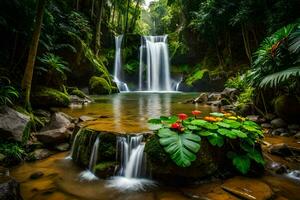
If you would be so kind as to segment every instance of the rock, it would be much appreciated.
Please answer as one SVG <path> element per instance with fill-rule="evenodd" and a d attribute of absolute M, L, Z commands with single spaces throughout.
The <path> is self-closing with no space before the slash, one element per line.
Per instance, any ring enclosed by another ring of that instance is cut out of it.
<path fill-rule="evenodd" d="M 287 126 L 287 124 L 284 120 L 280 118 L 275 118 L 277 119 L 273 119 L 271 122 L 272 127 L 275 128 L 283 128 Z"/>
<path fill-rule="evenodd" d="M 47 111 L 40 109 L 36 110 L 33 111 L 35 116 L 39 117 L 40 120 L 45 124 L 49 123 L 51 118 L 51 113 Z"/>
<path fill-rule="evenodd" d="M 62 128 L 49 130 L 36 133 L 35 134 L 35 135 L 39 141 L 46 145 L 53 144 L 57 144 L 65 142 L 68 142 L 72 133 L 67 129 L 64 127 Z"/>
<path fill-rule="evenodd" d="M 104 94 L 108 94 L 112 92 L 112 89 L 110 85 L 105 79 L 101 77 L 94 76 L 90 78 L 89 85 L 89 94 L 99 94 L 97 95 Z"/>
<path fill-rule="evenodd" d="M 281 118 L 287 122 L 298 123 L 300 123 L 299 112 L 300 114 L 300 103 L 296 95 L 292 96 L 294 95 L 287 96 L 289 95 L 284 95 L 277 97 L 274 102 L 275 113 Z"/>
<path fill-rule="evenodd" d="M 20 186 L 18 182 L 16 180 L 9 176 L 9 172 L 8 169 L 0 167 L 0 199 L 3 200 L 21 200 L 23 199 L 20 193 Z"/>
<path fill-rule="evenodd" d="M 221 98 L 221 93 L 212 93 L 208 95 L 208 101 L 217 101 L 221 99 L 222 97 Z"/>
<path fill-rule="evenodd" d="M 17 141 L 21 142 L 22 141 L 23 133 L 26 128 L 29 124 L 30 120 L 30 117 L 19 112 L 13 109 L 6 106 L 0 108 L 0 135 L 7 138 L 12 138 Z"/>
<path fill-rule="evenodd" d="M 241 198 L 241 199 L 252 200 L 266 200 L 270 199 L 273 195 L 273 191 L 271 189 L 267 184 L 256 179 L 247 178 L 243 177 L 235 177 L 233 178 L 225 181 L 225 183 L 221 186 L 224 190 L 237 196 Z"/>
<path fill-rule="evenodd" d="M 283 143 L 279 143 L 281 144 L 275 144 L 270 146 L 269 148 L 269 152 L 272 154 L 279 155 L 279 156 L 283 156 L 283 157 L 292 155 L 292 153 L 287 144 Z"/>
<path fill-rule="evenodd" d="M 146 143 L 145 148 L 145 152 L 147 155 L 147 160 L 149 161 L 152 175 L 154 179 L 160 180 L 169 183 L 180 182 L 181 184 L 185 181 L 207 177 L 215 173 L 218 169 L 220 163 L 224 164 L 222 158 L 226 158 L 220 148 L 215 148 L 210 145 L 207 140 L 201 140 L 201 149 L 197 155 L 197 159 L 193 162 L 191 166 L 185 168 L 179 167 L 171 160 L 169 155 L 165 152 L 163 148 L 160 144 L 157 136 L 155 135 L 150 137 Z"/>
<path fill-rule="evenodd" d="M 206 93 L 201 93 L 197 98 L 193 100 L 193 103 L 206 103 L 208 100 L 208 94 Z"/>
<path fill-rule="evenodd" d="M 66 94 L 62 92 L 52 88 L 42 87 L 38 87 L 40 88 L 37 88 L 32 92 L 31 99 L 32 104 L 36 107 L 48 108 L 51 107 L 68 107 L 70 104 L 70 97 Z"/>
<path fill-rule="evenodd" d="M 252 121 L 257 122 L 259 121 L 259 116 L 257 115 L 249 115 L 245 118 L 247 118 Z"/>
<path fill-rule="evenodd" d="M 270 121 L 276 118 L 276 115 L 272 113 L 266 113 L 268 114 L 264 115 L 265 118 Z"/>
<path fill-rule="evenodd" d="M 39 149 L 35 150 L 32 154 L 33 158 L 37 160 L 41 160 L 47 158 L 52 155 L 53 155 L 53 152 L 52 152 L 47 149 Z"/>
<path fill-rule="evenodd" d="M 69 150 L 70 146 L 70 144 L 68 143 L 64 143 L 60 144 L 56 146 L 55 147 L 56 150 L 63 152 Z"/>
<path fill-rule="evenodd" d="M 70 125 L 71 127 L 71 122 L 73 119 L 69 116 L 61 112 L 56 112 L 58 113 L 54 113 L 51 117 L 50 123 L 41 130 L 42 131 L 46 131 L 54 129 L 66 128 L 67 129 Z"/>
<path fill-rule="evenodd" d="M 221 95 L 223 98 L 227 98 L 233 100 L 238 93 L 239 93 L 237 89 L 233 88 L 226 88 L 221 92 Z"/>
<path fill-rule="evenodd" d="M 260 127 L 264 128 L 268 128 L 268 129 L 272 127 L 272 125 L 268 123 L 264 123 L 260 125 L 262 126 Z"/>
<path fill-rule="evenodd" d="M 300 129 L 300 125 L 298 124 L 290 124 L 289 126 L 288 124 L 288 129 L 291 130 L 299 130 Z"/>
<path fill-rule="evenodd" d="M 83 105 L 84 104 L 92 102 L 91 101 L 91 100 L 88 99 L 84 97 L 84 98 L 79 97 L 75 95 L 70 95 L 70 98 L 71 104 L 79 104 Z"/>
<path fill-rule="evenodd" d="M 291 136 L 290 135 L 290 134 L 286 132 L 284 132 L 279 135 L 285 137 Z"/>
<path fill-rule="evenodd" d="M 266 166 L 267 169 L 277 174 L 283 174 L 287 172 L 287 168 L 286 166 L 276 162 L 270 161 L 272 162 L 269 162 Z"/>
<path fill-rule="evenodd" d="M 297 139 L 300 139 L 300 132 L 298 132 L 293 136 Z"/>
<path fill-rule="evenodd" d="M 223 108 L 222 109 L 225 111 L 231 111 L 235 109 L 235 106 L 233 105 L 225 105 L 221 107 Z"/>
<path fill-rule="evenodd" d="M 208 105 L 219 107 L 223 105 L 222 104 L 220 100 L 216 101 L 209 101 L 205 103 Z"/>
<path fill-rule="evenodd" d="M 272 130 L 271 134 L 275 136 L 278 135 L 280 135 L 282 132 L 277 129 L 273 130 Z"/>
<path fill-rule="evenodd" d="M 38 172 L 35 172 L 30 175 L 30 179 L 37 179 L 43 176 L 44 174 L 44 173 L 40 171 L 36 171 Z"/>
<path fill-rule="evenodd" d="M 79 118 L 79 122 L 83 122 L 95 120 L 96 118 L 88 116 L 82 115 L 84 116 L 80 116 Z"/>

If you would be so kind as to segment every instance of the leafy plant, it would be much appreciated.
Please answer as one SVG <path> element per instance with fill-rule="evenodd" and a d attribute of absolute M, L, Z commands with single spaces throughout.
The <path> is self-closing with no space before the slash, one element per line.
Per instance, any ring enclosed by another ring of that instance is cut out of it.
<path fill-rule="evenodd" d="M 17 90 L 14 87 L 10 86 L 0 86 L 0 105 L 12 105 L 14 100 L 18 98 L 19 98 L 19 94 Z"/>
<path fill-rule="evenodd" d="M 238 149 L 232 149 L 238 152 L 228 152 L 229 158 L 232 159 L 233 164 L 240 172 L 244 174 L 248 172 L 250 168 L 251 160 L 263 165 L 264 161 L 260 152 L 255 147 L 259 140 L 263 135 L 259 125 L 242 117 L 234 115 L 230 113 L 221 113 L 215 112 L 203 118 L 197 117 L 202 113 L 199 111 L 193 111 L 192 113 L 195 117 L 189 117 L 184 114 L 179 114 L 178 117 L 174 116 L 167 117 L 163 116 L 158 119 L 150 119 L 148 122 L 151 129 L 156 131 L 160 139 L 158 140 L 164 149 L 170 156 L 173 161 L 180 167 L 187 167 L 191 165 L 191 162 L 197 158 L 197 153 L 200 149 L 201 145 L 200 142 L 204 137 L 212 146 L 221 147 L 232 140 L 239 140 L 240 146 Z"/>
<path fill-rule="evenodd" d="M 1 139 L 0 146 L 0 153 L 4 154 L 5 155 L 10 159 L 23 160 L 26 154 L 25 150 L 23 148 L 20 143 L 15 142 L 3 141 Z"/>
<path fill-rule="evenodd" d="M 192 86 L 194 83 L 195 82 L 202 79 L 206 71 L 207 72 L 209 71 L 206 69 L 201 69 L 203 70 L 198 70 L 192 73 L 192 75 L 188 77 L 185 81 L 186 84 L 190 86 Z"/>

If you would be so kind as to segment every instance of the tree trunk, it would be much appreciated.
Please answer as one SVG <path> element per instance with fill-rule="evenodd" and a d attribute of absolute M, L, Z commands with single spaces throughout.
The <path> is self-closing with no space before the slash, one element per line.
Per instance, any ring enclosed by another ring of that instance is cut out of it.
<path fill-rule="evenodd" d="M 96 25 L 95 42 L 95 55 L 98 56 L 99 54 L 100 49 L 101 45 L 101 31 L 102 17 L 104 4 L 104 0 L 98 0 L 98 9 L 96 21 Z"/>
<path fill-rule="evenodd" d="M 91 11 L 91 19 L 93 19 L 94 15 L 94 8 L 95 0 L 92 0 Z"/>
<path fill-rule="evenodd" d="M 25 90 L 25 106 L 27 109 L 31 109 L 30 100 L 30 96 L 31 88 L 33 73 L 36 57 L 38 47 L 42 24 L 44 11 L 45 10 L 46 2 L 48 0 L 39 0 L 37 6 L 37 11 L 35 21 L 33 34 L 31 43 L 29 48 L 29 52 L 26 66 L 23 79 L 22 82 L 22 89 Z"/>
<path fill-rule="evenodd" d="M 127 0 L 127 6 L 126 17 L 124 31 L 125 36 L 127 32 L 128 31 L 128 27 L 129 13 L 130 4 L 130 0 Z"/>
<path fill-rule="evenodd" d="M 248 31 L 246 29 L 245 24 L 242 24 L 241 26 L 242 30 L 243 42 L 244 42 L 245 52 L 249 60 L 250 64 L 252 63 L 251 51 L 249 42 L 249 38 Z"/>

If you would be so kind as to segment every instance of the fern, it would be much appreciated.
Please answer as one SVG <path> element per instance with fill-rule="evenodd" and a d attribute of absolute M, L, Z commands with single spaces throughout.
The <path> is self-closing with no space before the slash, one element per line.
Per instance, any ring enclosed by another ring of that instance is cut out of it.
<path fill-rule="evenodd" d="M 264 77 L 259 86 L 262 87 L 276 87 L 281 83 L 285 82 L 292 77 L 300 77 L 300 66 L 296 66 L 298 67 L 292 67 L 285 70 L 280 71 L 269 75 L 265 77 Z"/>

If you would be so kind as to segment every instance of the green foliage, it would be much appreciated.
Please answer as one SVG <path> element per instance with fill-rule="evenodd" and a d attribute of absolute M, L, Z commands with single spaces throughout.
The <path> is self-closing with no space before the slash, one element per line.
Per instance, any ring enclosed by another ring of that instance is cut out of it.
<path fill-rule="evenodd" d="M 26 153 L 23 147 L 20 143 L 16 142 L 10 141 L 1 140 L 0 143 L 0 153 L 4 154 L 7 158 L 11 160 L 15 160 L 19 161 L 23 160 L 26 155 Z"/>
<path fill-rule="evenodd" d="M 102 77 L 92 76 L 89 82 L 89 90 L 91 94 L 110 94 L 112 91 L 111 85 L 109 83 L 105 78 Z"/>
<path fill-rule="evenodd" d="M 285 86 L 292 90 L 296 90 L 297 84 L 299 84 L 300 71 L 300 59 L 299 61 L 300 53 L 299 49 L 297 46 L 300 40 L 300 27 L 299 23 L 297 24 L 291 24 L 280 29 L 270 36 L 265 39 L 261 44 L 258 50 L 255 52 L 254 57 L 255 59 L 252 66 L 252 71 L 249 78 L 253 86 L 260 88 L 276 88 Z"/>
<path fill-rule="evenodd" d="M 232 77 L 227 80 L 225 84 L 225 87 L 239 89 L 237 90 L 244 91 L 249 85 L 247 81 L 246 78 L 249 73 L 249 71 L 244 74 L 242 74 L 238 73 L 235 77 Z"/>
<path fill-rule="evenodd" d="M 14 87 L 10 86 L 1 86 L 0 84 L 0 105 L 12 105 L 14 101 L 15 100 L 19 98 L 19 94 L 17 90 Z"/>
<path fill-rule="evenodd" d="M 197 70 L 190 76 L 185 80 L 185 83 L 190 86 L 192 86 L 194 82 L 195 82 L 202 79 L 205 73 L 209 71 L 207 69 L 203 69 L 201 70 Z"/>
<path fill-rule="evenodd" d="M 240 93 L 240 94 L 237 99 L 237 107 L 239 108 L 244 106 L 244 105 L 249 103 L 252 102 L 254 95 L 254 89 L 255 88 L 247 86 L 249 87 L 246 87 L 244 91 Z"/>
<path fill-rule="evenodd" d="M 163 146 L 165 151 L 169 154 L 171 158 L 178 166 L 182 167 L 186 167 L 190 166 L 192 161 L 195 161 L 197 157 L 196 154 L 200 148 L 200 144 L 199 143 L 201 139 L 200 137 L 196 135 L 189 132 L 183 134 L 179 134 L 173 131 L 168 128 L 163 128 L 158 131 L 158 136 L 160 137 L 159 141 L 162 146 Z"/>
<path fill-rule="evenodd" d="M 233 159 L 233 164 L 241 173 L 245 174 L 249 171 L 251 162 L 249 161 L 252 160 L 260 164 L 264 165 L 264 160 L 260 152 L 255 147 L 259 140 L 263 135 L 259 125 L 254 122 L 238 116 L 233 116 L 228 113 L 219 113 L 215 112 L 210 114 L 211 116 L 204 117 L 203 119 L 188 118 L 184 120 L 178 120 L 175 116 L 167 117 L 162 116 L 158 119 L 150 119 L 147 123 L 154 125 L 157 131 L 157 135 L 160 137 L 159 141 L 174 162 L 181 167 L 187 167 L 191 165 L 191 162 L 195 160 L 197 153 L 200 149 L 200 142 L 202 138 L 207 138 L 208 141 L 212 146 L 221 147 L 225 144 L 238 140 L 241 145 L 239 149 L 233 149 L 237 152 L 229 152 L 229 158 Z"/>
<path fill-rule="evenodd" d="M 70 102 L 70 97 L 66 94 L 55 89 L 51 88 L 43 87 L 39 87 L 33 92 L 32 97 L 32 101 L 33 105 L 45 107 L 43 106 L 50 107 L 65 107 L 69 106 Z"/>
<path fill-rule="evenodd" d="M 68 93 L 71 95 L 75 95 L 81 98 L 84 98 L 88 96 L 82 91 L 77 88 Z"/>

